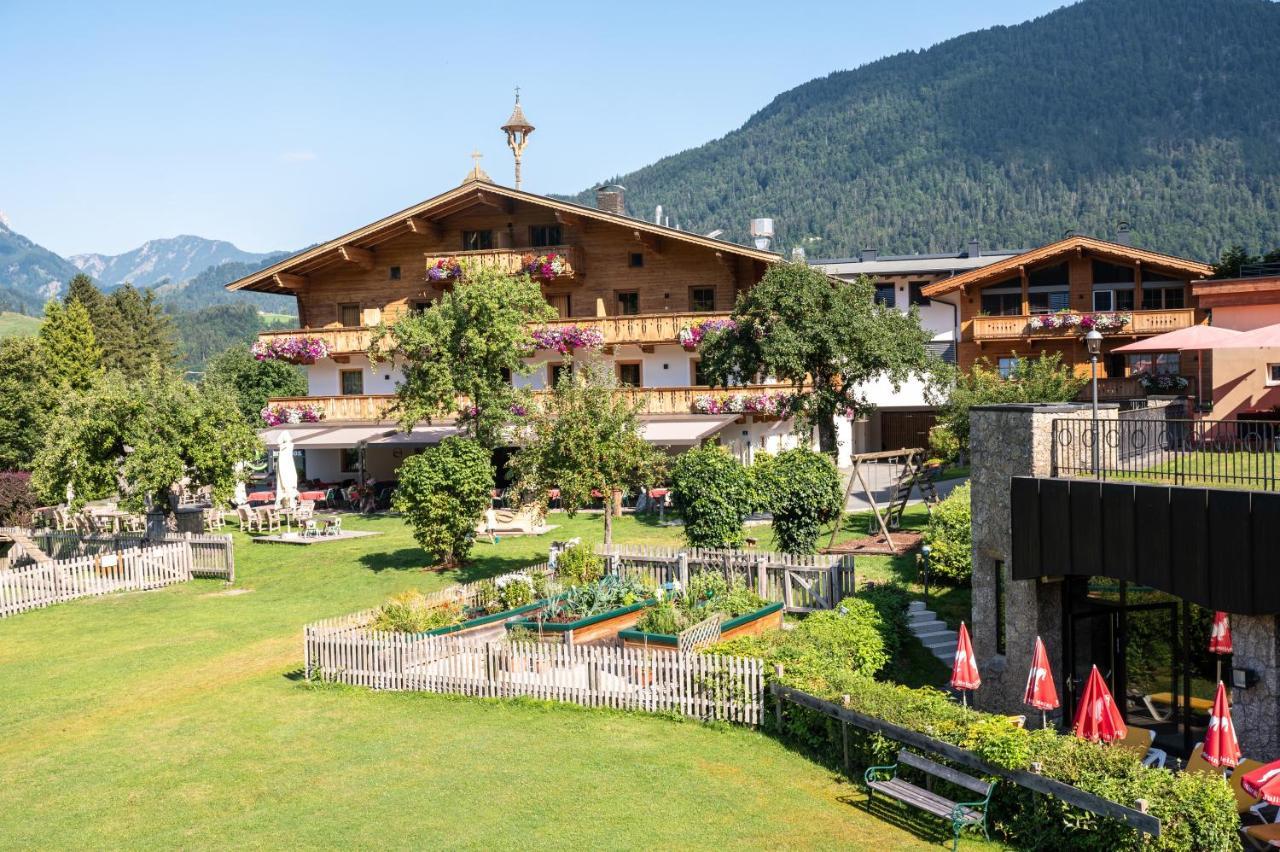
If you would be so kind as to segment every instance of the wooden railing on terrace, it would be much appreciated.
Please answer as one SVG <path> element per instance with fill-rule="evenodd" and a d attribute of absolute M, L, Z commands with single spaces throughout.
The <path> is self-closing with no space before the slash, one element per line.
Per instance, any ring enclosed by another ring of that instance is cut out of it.
<path fill-rule="evenodd" d="M 535 256 L 555 254 L 564 259 L 569 269 L 556 278 L 573 278 L 581 269 L 581 253 L 577 246 L 569 245 L 560 245 L 534 248 L 502 248 L 444 253 L 434 253 L 426 255 L 426 265 L 429 270 L 442 260 L 454 257 L 465 265 L 473 264 L 486 269 L 495 269 L 501 273 L 514 274 L 522 271 L 522 257 L 530 254 Z"/>
<path fill-rule="evenodd" d="M 623 388 L 617 392 L 624 395 L 645 414 L 695 414 L 694 402 L 697 397 L 710 397 L 720 399 L 737 395 L 751 396 L 766 393 L 788 393 L 789 388 L 779 385 L 749 385 L 730 389 L 701 387 Z M 324 421 L 383 421 L 389 419 L 388 411 L 395 401 L 395 395 L 354 395 L 279 397 L 270 399 L 269 404 L 290 407 L 320 405 Z M 551 391 L 539 390 L 534 392 L 535 399 L 545 398 Z"/>
<path fill-rule="evenodd" d="M 341 355 L 362 354 L 368 351 L 371 343 L 372 329 L 365 327 L 337 327 L 331 328 L 276 330 L 261 332 L 256 336 L 259 342 L 267 343 L 276 340 L 298 337 L 308 337 L 319 338 L 326 343 L 331 354 Z"/>
<path fill-rule="evenodd" d="M 980 316 L 972 319 L 971 338 L 975 341 L 1009 339 L 1026 337 L 1049 338 L 1062 338 L 1077 337 L 1080 333 L 1078 329 L 1051 329 L 1033 330 L 1028 326 L 1032 317 L 1028 315 L 1008 316 Z M 1126 312 L 1132 316 L 1132 322 L 1121 331 L 1107 332 L 1108 336 L 1158 334 L 1192 326 L 1195 322 L 1195 312 L 1192 308 L 1163 310 L 1142 310 Z"/>

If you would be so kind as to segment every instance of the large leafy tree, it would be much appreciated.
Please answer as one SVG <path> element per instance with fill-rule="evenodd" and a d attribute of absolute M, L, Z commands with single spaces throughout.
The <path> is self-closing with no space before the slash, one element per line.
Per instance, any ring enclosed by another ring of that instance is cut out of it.
<path fill-rule="evenodd" d="M 50 384 L 60 393 L 68 391 L 83 392 L 93 385 L 102 373 L 102 351 L 95 334 L 88 310 L 80 301 L 72 299 L 65 306 L 51 299 L 45 306 L 44 321 L 39 332 L 40 346 Z"/>
<path fill-rule="evenodd" d="M 0 470 L 29 470 L 36 452 L 42 442 L 45 426 L 54 397 L 47 383 L 45 365 L 38 338 L 25 336 L 0 340 Z"/>
<path fill-rule="evenodd" d="M 522 446 L 511 461 L 522 491 L 544 498 L 549 488 L 559 488 L 562 507 L 571 515 L 600 496 L 604 498 L 604 543 L 612 543 L 613 493 L 652 483 L 665 468 L 665 456 L 645 441 L 635 408 L 617 391 L 617 381 L 612 371 L 600 363 L 586 363 L 571 372 L 565 370 L 547 402 L 531 415 Z"/>
<path fill-rule="evenodd" d="M 380 358 L 396 357 L 402 364 L 404 378 L 397 392 L 399 418 L 406 429 L 419 422 L 455 415 L 469 435 L 490 449 L 503 443 L 515 410 L 528 405 L 527 399 L 511 385 L 511 377 L 531 372 L 524 360 L 534 347 L 527 323 L 547 322 L 556 314 L 543 297 L 539 285 L 526 275 L 510 276 L 491 269 L 468 268 L 456 287 L 423 312 L 409 314 L 377 338 L 375 349 Z"/>
<path fill-rule="evenodd" d="M 299 368 L 279 361 L 255 359 L 247 346 L 237 345 L 226 349 L 208 362 L 202 385 L 227 390 L 236 399 L 239 410 L 247 423 L 259 424 L 261 411 L 270 397 L 299 396 L 307 393 L 307 382 Z"/>
<path fill-rule="evenodd" d="M 453 566 L 466 559 L 473 544 L 476 527 L 491 499 L 495 478 L 490 451 L 471 439 L 447 438 L 438 445 L 406 459 L 398 471 L 398 484 L 394 499 L 395 509 L 402 513 L 413 528 L 415 538 L 426 551 L 447 566 Z"/>
<path fill-rule="evenodd" d="M 45 500 L 61 500 L 70 483 L 79 502 L 119 495 L 126 506 L 141 510 L 149 503 L 163 505 L 172 486 L 186 476 L 196 487 L 211 485 L 217 498 L 228 498 L 235 486 L 237 463 L 259 456 L 263 448 L 252 430 L 243 420 L 233 398 L 219 388 L 198 388 L 167 372 L 154 369 L 139 380 L 129 380 L 117 372 L 106 375 L 87 392 L 69 394 L 58 408 L 35 460 L 31 485 Z"/>
<path fill-rule="evenodd" d="M 736 327 L 704 337 L 701 349 L 704 368 L 713 383 L 729 386 L 756 376 L 771 376 L 792 386 L 796 393 L 794 409 L 804 423 L 817 427 L 823 452 L 836 451 L 834 416 L 847 412 L 863 412 L 871 408 L 862 391 L 866 383 L 880 377 L 887 378 L 895 388 L 911 376 L 930 376 L 938 363 L 924 348 L 931 335 L 922 329 L 916 311 L 906 313 L 875 303 L 873 286 L 867 279 L 841 283 L 802 263 L 781 263 L 772 265 L 760 283 L 740 296 L 732 314 Z"/>

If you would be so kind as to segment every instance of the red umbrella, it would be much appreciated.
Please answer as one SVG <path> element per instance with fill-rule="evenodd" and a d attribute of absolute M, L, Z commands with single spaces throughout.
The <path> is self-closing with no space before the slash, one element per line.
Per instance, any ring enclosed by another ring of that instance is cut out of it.
<path fill-rule="evenodd" d="M 1244 774 L 1242 778 L 1242 788 L 1249 794 L 1274 805 L 1280 805 L 1280 761 L 1273 761 Z"/>
<path fill-rule="evenodd" d="M 1124 738 L 1127 733 L 1127 726 L 1095 664 L 1087 681 L 1077 709 L 1074 733 L 1079 737 L 1093 741 L 1109 742 Z"/>
<path fill-rule="evenodd" d="M 1241 753 L 1231 717 L 1225 685 L 1219 680 L 1202 753 L 1206 761 L 1216 767 L 1235 767 L 1240 761 Z"/>
<path fill-rule="evenodd" d="M 957 645 L 950 684 L 953 688 L 964 691 L 975 690 L 980 687 L 981 681 L 968 630 L 963 620 L 960 626 Z M 967 707 L 967 694 L 963 694 L 964 702 Z"/>
<path fill-rule="evenodd" d="M 1042 711 L 1042 726 L 1048 726 L 1044 715 L 1046 711 L 1056 709 L 1059 705 L 1059 700 L 1042 639 L 1037 635 L 1032 662 L 1024 695 L 1024 703 Z"/>
<path fill-rule="evenodd" d="M 1220 611 L 1215 612 L 1209 644 L 1210 653 L 1221 655 L 1229 655 L 1233 653 L 1232 637 L 1227 613 Z M 1218 679 L 1221 680 L 1221 670 L 1222 662 L 1219 658 L 1217 666 Z"/>

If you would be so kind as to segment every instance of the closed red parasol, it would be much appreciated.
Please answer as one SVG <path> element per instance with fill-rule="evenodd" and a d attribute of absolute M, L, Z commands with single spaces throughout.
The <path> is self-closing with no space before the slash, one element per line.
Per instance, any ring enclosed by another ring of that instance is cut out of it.
<path fill-rule="evenodd" d="M 1209 644 L 1209 651 L 1214 654 L 1229 655 L 1233 653 L 1232 636 L 1227 613 L 1220 611 L 1215 612 Z"/>
<path fill-rule="evenodd" d="M 1077 709 L 1074 732 L 1079 737 L 1093 741 L 1110 742 L 1124 738 L 1127 733 L 1127 728 L 1110 692 L 1095 664 L 1087 681 Z"/>
<path fill-rule="evenodd" d="M 1280 805 L 1280 761 L 1273 761 L 1245 774 L 1242 778 L 1242 788 L 1249 794 L 1274 805 Z"/>
<path fill-rule="evenodd" d="M 1215 767 L 1236 767 L 1240 761 L 1241 753 L 1231 717 L 1225 685 L 1219 680 L 1210 717 L 1202 754 L 1206 761 Z"/>
<path fill-rule="evenodd" d="M 1046 650 L 1041 638 L 1037 635 L 1024 697 L 1024 703 L 1043 712 L 1059 708 L 1059 699 L 1047 657 Z"/>
<path fill-rule="evenodd" d="M 980 687 L 981 681 L 968 630 L 963 620 L 959 629 L 957 646 L 950 685 L 955 689 L 964 691 L 975 690 Z M 967 694 L 964 700 L 967 706 Z"/>

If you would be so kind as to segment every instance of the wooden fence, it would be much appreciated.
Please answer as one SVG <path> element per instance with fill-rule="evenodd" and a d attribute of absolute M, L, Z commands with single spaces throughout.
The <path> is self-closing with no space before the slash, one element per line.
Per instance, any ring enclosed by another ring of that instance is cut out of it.
<path fill-rule="evenodd" d="M 834 608 L 843 597 L 853 593 L 855 586 L 855 569 L 852 555 L 796 555 L 759 551 L 665 548 L 640 545 L 599 545 L 596 552 L 606 558 L 610 572 L 626 576 L 636 576 L 656 584 L 674 581 L 687 582 L 689 575 L 711 570 L 723 572 L 727 578 L 740 577 L 764 599 L 783 602 L 787 612 L 807 612 Z"/>
<path fill-rule="evenodd" d="M 0 571 L 0 617 L 83 597 L 108 594 L 113 592 L 152 589 L 192 579 L 193 573 L 193 548 L 189 542 L 178 541 L 144 548 L 133 548 L 61 560 L 44 560 Z"/>
<path fill-rule="evenodd" d="M 193 577 L 224 579 L 233 583 L 235 571 L 233 539 L 229 534 L 169 533 L 159 540 L 141 532 L 123 532 L 110 535 L 83 536 L 75 530 L 29 529 L 21 528 L 0 528 L 0 534 L 17 534 L 28 539 L 38 547 L 42 553 L 28 553 L 18 544 L 10 553 L 10 565 L 23 566 L 50 559 L 63 560 L 137 548 L 147 548 L 174 542 L 188 542 L 191 547 Z"/>

